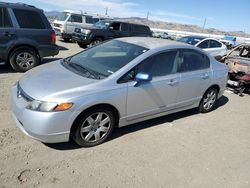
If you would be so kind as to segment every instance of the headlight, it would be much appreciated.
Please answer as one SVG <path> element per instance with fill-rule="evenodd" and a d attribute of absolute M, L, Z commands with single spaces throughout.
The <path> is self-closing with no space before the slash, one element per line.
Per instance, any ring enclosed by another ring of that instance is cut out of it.
<path fill-rule="evenodd" d="M 86 35 L 90 33 L 91 31 L 92 30 L 85 29 L 81 29 L 81 33 L 82 33 Z"/>
<path fill-rule="evenodd" d="M 64 111 L 70 109 L 73 105 L 73 103 L 58 103 L 50 102 L 46 102 L 35 100 L 33 100 L 26 108 L 31 110 L 44 112 L 59 111 Z"/>

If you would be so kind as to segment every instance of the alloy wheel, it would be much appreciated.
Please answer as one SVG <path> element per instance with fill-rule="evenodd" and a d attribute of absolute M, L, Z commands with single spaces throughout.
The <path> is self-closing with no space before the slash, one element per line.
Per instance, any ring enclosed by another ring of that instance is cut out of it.
<path fill-rule="evenodd" d="M 216 100 L 216 91 L 214 90 L 210 90 L 206 95 L 203 102 L 203 106 L 206 110 L 210 110 L 214 105 Z"/>
<path fill-rule="evenodd" d="M 107 114 L 103 112 L 97 112 L 99 113 L 94 113 L 87 117 L 83 123 L 80 130 L 80 135 L 83 140 L 87 142 L 96 142 L 102 139 L 107 134 L 110 129 L 111 125 L 111 120 L 108 114 Z"/>
<path fill-rule="evenodd" d="M 32 54 L 31 54 L 27 52 L 21 52 L 23 53 L 19 53 L 16 58 L 16 63 L 17 63 L 19 67 L 26 68 L 27 68 L 33 65 L 35 61 L 35 59 Z"/>

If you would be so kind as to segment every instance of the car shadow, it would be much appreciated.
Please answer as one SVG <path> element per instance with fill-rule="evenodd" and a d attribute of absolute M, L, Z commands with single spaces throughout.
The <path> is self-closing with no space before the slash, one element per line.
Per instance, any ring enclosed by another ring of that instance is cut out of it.
<path fill-rule="evenodd" d="M 134 124 L 120 128 L 115 129 L 113 133 L 110 137 L 104 144 L 120 137 L 130 133 L 157 126 L 164 123 L 170 123 L 175 121 L 186 117 L 195 115 L 199 113 L 197 109 L 192 109 L 184 111 L 168 115 L 142 122 Z M 73 140 L 70 140 L 70 141 L 66 143 L 46 144 L 45 145 L 50 148 L 58 150 L 69 150 L 80 149 L 81 147 L 76 144 Z M 222 96 L 217 102 L 215 107 L 214 110 L 215 110 L 225 105 L 229 100 L 226 96 Z"/>
<path fill-rule="evenodd" d="M 58 45 L 59 49 L 59 51 L 65 51 L 70 50 L 68 48 L 61 46 Z"/>
<path fill-rule="evenodd" d="M 0 65 L 0 74 L 12 73 L 16 73 L 9 64 L 4 64 L 6 65 Z"/>

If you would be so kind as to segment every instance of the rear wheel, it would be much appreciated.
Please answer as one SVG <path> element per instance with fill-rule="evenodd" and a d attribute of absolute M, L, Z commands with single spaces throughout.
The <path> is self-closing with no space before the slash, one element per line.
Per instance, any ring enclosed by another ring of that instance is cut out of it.
<path fill-rule="evenodd" d="M 95 146 L 104 142 L 109 136 L 112 132 L 114 127 L 115 122 L 115 118 L 114 114 L 111 109 L 105 108 L 100 108 L 96 109 L 93 109 L 89 111 L 84 114 L 79 118 L 78 119 L 72 131 L 72 136 L 74 141 L 79 145 L 84 147 L 88 147 Z"/>
<path fill-rule="evenodd" d="M 199 110 L 201 113 L 205 113 L 209 112 L 213 109 L 217 99 L 218 94 L 218 90 L 217 89 L 213 87 L 213 88 L 208 89 L 208 90 L 204 95 L 201 101 L 199 106 Z"/>
<path fill-rule="evenodd" d="M 31 69 L 39 64 L 39 56 L 37 52 L 32 49 L 28 47 L 22 47 L 15 49 L 11 54 L 9 60 L 10 58 L 10 63 L 13 69 L 19 72 L 24 72 Z"/>

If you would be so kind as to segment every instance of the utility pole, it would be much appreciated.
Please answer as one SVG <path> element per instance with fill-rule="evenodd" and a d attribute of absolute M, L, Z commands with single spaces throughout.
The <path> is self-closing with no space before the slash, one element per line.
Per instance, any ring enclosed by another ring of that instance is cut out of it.
<path fill-rule="evenodd" d="M 106 7 L 105 10 L 105 14 L 107 17 L 108 13 L 108 7 Z"/>
<path fill-rule="evenodd" d="M 205 28 L 207 18 L 205 18 L 202 31 L 203 33 Z"/>
<path fill-rule="evenodd" d="M 149 16 L 150 12 L 147 12 L 147 16 L 146 19 L 149 20 Z"/>

